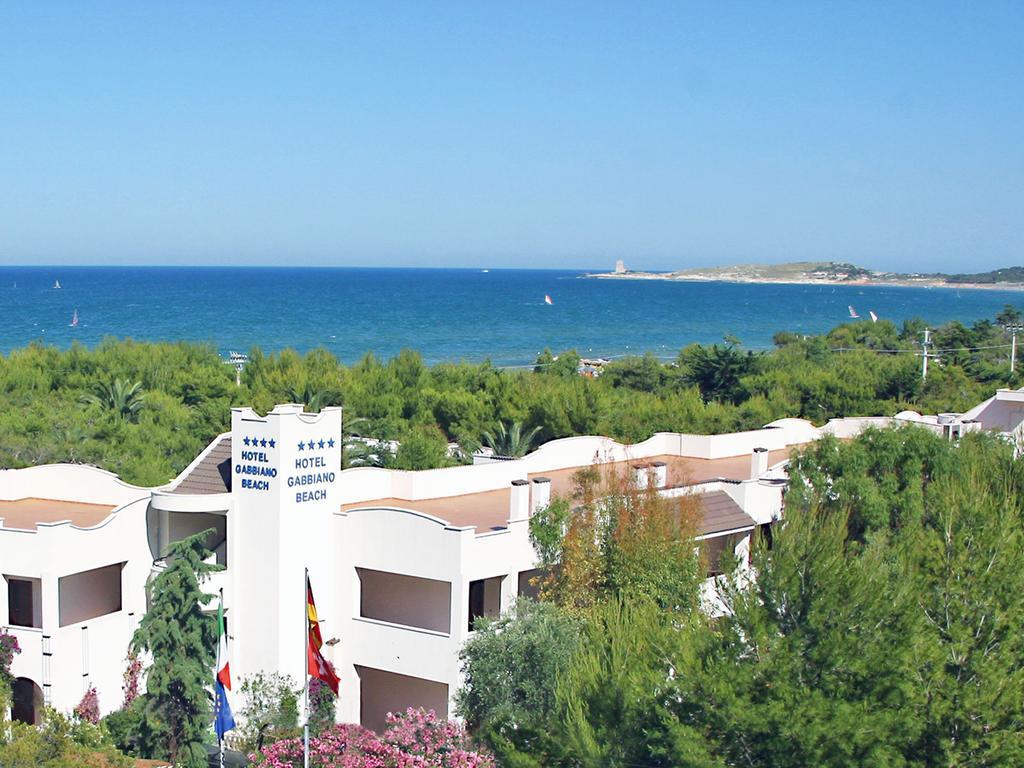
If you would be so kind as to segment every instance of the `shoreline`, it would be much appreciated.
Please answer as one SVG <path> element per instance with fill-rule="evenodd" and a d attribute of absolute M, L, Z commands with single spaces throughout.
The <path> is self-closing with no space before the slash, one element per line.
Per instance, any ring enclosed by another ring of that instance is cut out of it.
<path fill-rule="evenodd" d="M 818 279 L 781 278 L 728 275 L 693 274 L 681 275 L 673 273 L 629 272 L 625 273 L 588 273 L 580 276 L 585 279 L 643 280 L 677 282 L 715 282 L 749 284 L 772 284 L 818 286 L 940 288 L 949 289 L 1024 291 L 1024 283 L 950 283 L 938 280 L 925 279 L 917 280 L 872 280 L 858 279 L 836 280 L 824 278 Z"/>

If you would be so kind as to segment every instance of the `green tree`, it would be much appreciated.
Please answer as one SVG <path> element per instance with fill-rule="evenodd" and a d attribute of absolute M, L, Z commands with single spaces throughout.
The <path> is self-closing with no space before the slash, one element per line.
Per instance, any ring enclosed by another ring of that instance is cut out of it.
<path fill-rule="evenodd" d="M 329 388 L 319 388 L 308 382 L 301 388 L 290 388 L 288 392 L 289 398 L 292 402 L 304 404 L 307 411 L 313 413 L 318 413 L 325 407 L 341 404 L 341 393 L 337 389 Z"/>
<path fill-rule="evenodd" d="M 142 383 L 138 381 L 133 382 L 118 378 L 110 382 L 98 382 L 95 386 L 93 392 L 82 396 L 82 401 L 87 404 L 97 405 L 113 414 L 116 418 L 128 421 L 135 421 L 144 405 L 145 395 L 142 390 Z"/>
<path fill-rule="evenodd" d="M 925 712 L 921 751 L 929 756 L 928 766 L 973 765 L 1024 765 L 1024 709 L 1024 571 L 1019 567 L 1024 557 L 1021 470 L 1009 447 L 985 439 L 964 441 L 957 453 L 956 469 L 937 478 L 928 493 L 928 523 L 914 543 L 912 575 L 927 628 L 919 655 Z"/>
<path fill-rule="evenodd" d="M 1006 304 L 1003 309 L 995 317 L 996 324 L 1004 326 L 1009 325 L 1019 325 L 1022 321 L 1022 313 L 1012 305 Z"/>
<path fill-rule="evenodd" d="M 474 633 L 460 653 L 464 683 L 457 695 L 456 709 L 469 728 L 490 746 L 505 764 L 521 767 L 548 765 L 554 756 L 560 753 L 557 741 L 556 680 L 568 667 L 570 659 L 578 643 L 579 623 L 550 603 L 540 603 L 521 597 L 513 612 L 492 620 L 480 619 Z"/>
<path fill-rule="evenodd" d="M 400 444 L 394 459 L 393 468 L 409 470 L 418 470 L 444 466 L 454 463 L 448 454 L 448 444 L 443 435 L 438 428 L 431 426 L 420 426 L 410 429 Z"/>
<path fill-rule="evenodd" d="M 541 596 L 577 614 L 599 603 L 625 595 L 647 597 L 665 610 L 686 614 L 697 608 L 699 586 L 704 573 L 693 539 L 699 503 L 694 496 L 664 497 L 650 484 L 642 489 L 632 476 L 597 464 L 576 473 L 572 498 L 555 498 L 549 506 L 537 511 L 530 520 L 531 538 L 546 570 L 541 586 Z"/>
<path fill-rule="evenodd" d="M 38 727 L 20 723 L 11 724 L 8 731 L 0 735 L 0 765 L 4 768 L 131 768 L 134 761 L 117 751 L 103 729 L 91 723 L 71 719 L 51 708 L 44 712 L 42 725 Z"/>
<path fill-rule="evenodd" d="M 868 430 L 853 441 L 840 441 L 829 436 L 817 441 L 795 456 L 790 467 L 791 484 L 786 496 L 787 508 L 805 510 L 820 506 L 848 515 L 848 530 L 851 538 L 862 540 L 872 532 L 919 527 L 924 519 L 926 490 L 936 476 L 948 474 L 956 464 L 956 451 L 954 445 L 922 428 L 907 428 Z"/>
<path fill-rule="evenodd" d="M 669 375 L 665 366 L 651 353 L 649 352 L 642 356 L 631 356 L 610 362 L 605 367 L 601 377 L 614 387 L 624 387 L 635 390 L 654 393 L 660 390 L 664 385 Z"/>
<path fill-rule="evenodd" d="M 238 711 L 238 727 L 236 732 L 241 741 L 240 749 L 247 753 L 259 752 L 265 745 L 284 739 L 299 736 L 298 717 L 299 719 L 298 698 L 294 681 L 282 674 L 258 672 L 242 679 L 239 691 L 244 702 Z"/>
<path fill-rule="evenodd" d="M 702 395 L 707 400 L 716 400 L 737 403 L 743 398 L 744 392 L 741 379 L 754 371 L 755 359 L 752 352 L 742 353 L 733 342 L 727 342 L 724 346 L 714 345 L 710 347 L 699 345 L 692 345 L 680 352 L 677 363 L 684 373 L 684 380 L 699 387 Z"/>
<path fill-rule="evenodd" d="M 206 764 L 205 742 L 211 721 L 211 697 L 208 690 L 214 665 L 217 637 L 216 618 L 203 608 L 212 598 L 201 590 L 201 584 L 220 567 L 204 561 L 211 555 L 203 544 L 213 532 L 211 528 L 171 544 L 168 549 L 165 567 L 150 584 L 150 606 L 142 619 L 132 641 L 132 650 L 137 653 L 148 652 L 153 659 L 146 676 L 145 720 L 162 757 L 190 768 L 199 768 Z"/>
<path fill-rule="evenodd" d="M 558 680 L 557 692 L 558 712 L 554 739 L 558 742 L 568 765 L 665 768 L 670 766 L 715 767 L 727 764 L 713 756 L 710 742 L 698 726 L 687 723 L 687 712 L 677 705 L 679 694 L 678 675 L 693 665 L 691 661 L 705 622 L 697 612 L 684 617 L 669 614 L 644 596 L 622 595 L 594 608 L 588 618 L 578 650 Z"/>
<path fill-rule="evenodd" d="M 733 579 L 722 584 L 720 598 L 726 607 L 713 632 L 704 634 L 696 665 L 679 667 L 679 718 L 694 723 L 715 741 L 714 751 L 726 763 L 779 768 L 811 766 L 904 766 L 922 729 L 919 707 L 922 691 L 915 686 L 917 645 L 923 621 L 897 552 L 883 533 L 861 548 L 849 549 L 845 515 L 840 511 L 788 508 L 785 526 L 775 532 L 772 550 L 758 545 L 752 561 L 757 580 Z"/>
<path fill-rule="evenodd" d="M 540 431 L 540 426 L 525 430 L 520 422 L 513 422 L 510 426 L 500 421 L 495 429 L 483 433 L 482 442 L 493 450 L 496 456 L 518 458 L 526 455 L 532 448 L 535 440 Z"/>

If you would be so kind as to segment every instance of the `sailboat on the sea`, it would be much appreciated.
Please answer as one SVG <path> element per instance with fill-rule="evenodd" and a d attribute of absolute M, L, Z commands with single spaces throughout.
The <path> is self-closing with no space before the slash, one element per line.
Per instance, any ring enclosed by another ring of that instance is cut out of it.
<path fill-rule="evenodd" d="M 79 317 L 76 309 L 75 309 L 71 320 L 68 327 L 76 328 L 79 324 Z"/>
<path fill-rule="evenodd" d="M 859 319 L 860 316 L 852 305 L 848 305 L 849 318 L 854 319 Z"/>
<path fill-rule="evenodd" d="M 545 304 L 549 305 L 553 305 L 553 301 L 549 295 L 545 294 L 544 299 Z"/>
<path fill-rule="evenodd" d="M 869 311 L 869 315 L 873 323 L 877 323 L 878 319 L 878 316 L 873 311 Z"/>
<path fill-rule="evenodd" d="M 60 289 L 61 287 L 59 280 L 55 280 L 55 282 L 53 288 L 56 289 Z"/>

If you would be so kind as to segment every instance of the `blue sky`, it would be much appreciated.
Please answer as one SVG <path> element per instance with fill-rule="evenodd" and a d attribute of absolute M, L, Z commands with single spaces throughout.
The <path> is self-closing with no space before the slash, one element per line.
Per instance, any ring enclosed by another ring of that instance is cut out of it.
<path fill-rule="evenodd" d="M 968 271 L 1024 263 L 1024 4 L 1017 2 L 599 3 L 3 3 L 0 12 L 0 257 L 3 263 L 201 263 L 595 267 L 623 257 L 632 268 L 672 268 L 734 262 L 837 259 L 885 269 Z"/>

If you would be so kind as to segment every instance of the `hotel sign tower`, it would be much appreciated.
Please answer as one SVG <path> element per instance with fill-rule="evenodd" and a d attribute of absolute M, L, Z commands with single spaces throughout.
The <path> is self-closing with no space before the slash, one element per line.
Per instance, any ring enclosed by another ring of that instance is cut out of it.
<path fill-rule="evenodd" d="M 304 676 L 305 621 L 298 618 L 305 613 L 304 573 L 307 567 L 319 607 L 336 606 L 333 564 L 333 516 L 339 508 L 335 483 L 341 470 L 342 408 L 329 407 L 316 414 L 304 413 L 302 404 L 279 405 L 264 417 L 246 407 L 232 410 L 232 490 L 235 523 L 227 536 L 232 548 L 229 554 L 236 590 L 228 618 L 229 633 L 234 639 L 233 651 L 241 670 L 277 670 L 300 682 Z M 321 619 L 325 640 L 334 637 L 339 618 L 325 614 Z"/>

